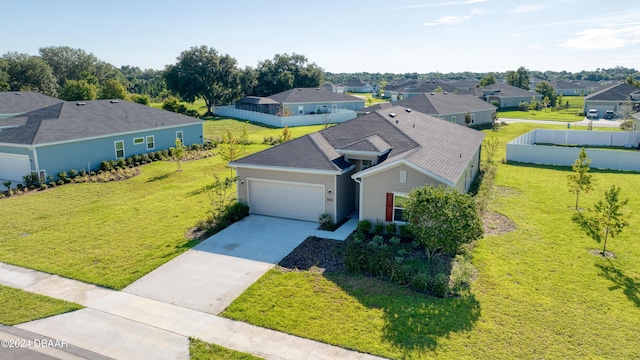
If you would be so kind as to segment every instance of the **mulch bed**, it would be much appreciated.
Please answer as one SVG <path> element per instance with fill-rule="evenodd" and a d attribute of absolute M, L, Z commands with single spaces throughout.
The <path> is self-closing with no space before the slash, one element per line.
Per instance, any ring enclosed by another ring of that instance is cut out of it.
<path fill-rule="evenodd" d="M 501 214 L 489 211 L 485 211 L 481 217 L 483 225 L 485 236 L 491 236 L 507 234 L 516 230 L 516 226 L 511 219 Z"/>
<path fill-rule="evenodd" d="M 344 261 L 342 251 L 344 245 L 344 241 L 325 239 L 312 236 L 308 238 L 277 264 L 281 267 L 289 271 L 300 271 L 305 270 L 315 272 L 339 272 L 344 271 Z"/>

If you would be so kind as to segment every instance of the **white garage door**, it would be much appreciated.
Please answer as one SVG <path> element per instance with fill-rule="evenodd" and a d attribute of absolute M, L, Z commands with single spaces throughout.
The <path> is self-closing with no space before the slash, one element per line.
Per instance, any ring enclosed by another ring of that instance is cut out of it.
<path fill-rule="evenodd" d="M 23 176 L 31 174 L 30 160 L 28 155 L 6 154 L 0 154 L 0 179 L 7 180 L 23 182 Z"/>
<path fill-rule="evenodd" d="M 251 213 L 256 214 L 280 217 L 310 221 L 318 221 L 318 216 L 325 212 L 324 203 L 324 187 L 320 185 L 302 183 L 286 182 L 276 182 L 250 179 L 248 182 L 249 190 L 249 204 Z"/>

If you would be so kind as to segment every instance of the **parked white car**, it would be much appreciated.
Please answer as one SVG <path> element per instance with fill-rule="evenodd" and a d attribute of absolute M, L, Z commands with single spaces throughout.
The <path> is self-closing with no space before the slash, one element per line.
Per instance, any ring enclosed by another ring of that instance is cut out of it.
<path fill-rule="evenodd" d="M 588 120 L 589 119 L 598 119 L 599 116 L 598 111 L 597 109 L 589 109 L 586 116 Z"/>

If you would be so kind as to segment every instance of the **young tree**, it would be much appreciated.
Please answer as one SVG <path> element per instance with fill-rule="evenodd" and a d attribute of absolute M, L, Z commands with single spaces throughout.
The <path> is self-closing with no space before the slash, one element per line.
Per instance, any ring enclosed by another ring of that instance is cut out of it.
<path fill-rule="evenodd" d="M 287 125 L 282 131 L 281 140 L 282 143 L 290 141 L 292 138 L 292 134 Z"/>
<path fill-rule="evenodd" d="M 218 175 L 214 175 L 214 182 L 209 187 L 209 195 L 211 202 L 212 207 L 211 212 L 214 220 L 218 221 L 224 212 L 226 208 L 231 200 L 230 192 L 236 179 L 232 178 L 224 178 L 224 180 L 221 180 Z"/>
<path fill-rule="evenodd" d="M 246 146 L 249 142 L 249 137 L 248 133 L 246 129 L 246 125 L 243 125 L 242 132 L 239 138 L 239 142 L 243 145 L 243 151 L 246 151 Z"/>
<path fill-rule="evenodd" d="M 499 117 L 496 111 L 491 114 L 492 122 L 492 130 L 496 131 L 498 130 L 500 126 Z"/>
<path fill-rule="evenodd" d="M 609 234 L 613 238 L 621 232 L 629 223 L 625 220 L 625 216 L 620 210 L 628 203 L 628 199 L 622 200 L 620 198 L 620 188 L 612 185 L 610 189 L 605 191 L 605 196 L 604 201 L 600 200 L 595 204 L 593 212 L 594 213 L 593 222 L 597 226 L 599 231 L 603 237 L 603 248 L 602 255 L 606 255 L 606 246 Z"/>
<path fill-rule="evenodd" d="M 186 101 L 192 103 L 199 97 L 204 98 L 207 108 L 206 116 L 212 115 L 212 107 L 216 104 L 228 104 L 242 97 L 242 91 L 241 73 L 237 66 L 237 60 L 228 55 L 219 55 L 215 49 L 203 46 L 192 48 L 181 53 L 176 64 L 167 66 L 164 76 L 169 89 L 176 92 Z"/>
<path fill-rule="evenodd" d="M 173 157 L 175 160 L 177 164 L 177 171 L 180 172 L 182 171 L 181 166 L 181 161 L 184 157 L 185 153 L 185 147 L 182 143 L 181 140 L 176 138 L 175 144 L 175 148 L 173 152 Z"/>
<path fill-rule="evenodd" d="M 443 251 L 451 255 L 455 255 L 461 245 L 473 242 L 483 236 L 482 224 L 473 198 L 468 194 L 458 192 L 455 188 L 442 186 L 434 187 L 428 185 L 421 188 L 416 188 L 409 193 L 404 215 L 408 221 L 417 241 L 424 245 L 431 252 Z"/>
<path fill-rule="evenodd" d="M 483 141 L 482 149 L 486 156 L 486 160 L 488 164 L 493 164 L 495 155 L 496 154 L 499 147 L 500 142 L 498 138 L 496 137 L 491 137 L 493 138 L 488 138 Z"/>
<path fill-rule="evenodd" d="M 591 181 L 592 176 L 590 173 L 589 175 L 591 159 L 589 159 L 584 148 L 582 148 L 579 154 L 579 156 L 572 165 L 573 174 L 568 175 L 568 184 L 570 192 L 576 194 L 576 200 L 575 209 L 578 210 L 579 193 L 586 193 L 593 188 Z"/>
<path fill-rule="evenodd" d="M 469 127 L 471 125 L 472 121 L 472 116 L 470 112 L 468 111 L 464 116 L 464 120 L 467 127 Z"/>
<path fill-rule="evenodd" d="M 241 150 L 239 147 L 239 138 L 234 135 L 229 129 L 226 134 L 222 136 L 222 143 L 219 148 L 218 154 L 221 156 L 224 161 L 228 162 L 232 162 L 238 159 L 241 154 Z M 233 174 L 233 170 L 231 168 L 231 174 Z"/>

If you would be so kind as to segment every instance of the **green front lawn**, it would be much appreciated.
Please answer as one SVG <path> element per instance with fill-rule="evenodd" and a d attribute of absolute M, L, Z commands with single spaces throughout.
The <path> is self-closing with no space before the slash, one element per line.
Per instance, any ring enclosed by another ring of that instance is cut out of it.
<path fill-rule="evenodd" d="M 498 110 L 498 117 L 503 118 L 525 119 L 534 120 L 543 120 L 565 122 L 572 122 L 584 120 L 584 116 L 578 116 L 577 113 L 584 111 L 584 97 L 578 96 L 564 96 L 562 100 L 562 105 L 565 105 L 559 109 L 547 109 L 539 110 L 521 111 L 516 109 Z M 565 107 L 568 102 L 569 107 Z"/>
<path fill-rule="evenodd" d="M 465 358 L 484 359 L 595 358 L 640 359 L 637 331 L 640 327 L 640 269 L 637 265 L 640 254 L 640 195 L 637 190 L 640 174 L 593 170 L 595 189 L 580 199 L 581 208 L 591 207 L 611 184 L 621 186 L 623 198 L 630 197 L 628 222 L 633 224 L 608 244 L 608 250 L 617 254 L 615 259 L 605 259 L 590 252 L 603 246 L 587 236 L 571 219 L 575 198 L 566 188 L 568 168 L 499 164 L 491 209 L 509 217 L 517 226 L 516 232 L 480 239 L 473 251 L 473 262 L 479 273 L 468 294 L 462 297 L 439 299 L 414 293 L 402 287 L 365 277 L 331 273 L 270 271 L 225 310 L 224 316 L 361 351 L 397 359 Z M 489 137 L 499 137 L 502 146 L 496 159 L 504 158 L 506 142 L 540 125 L 530 124 L 510 124 L 497 132 L 487 131 Z"/>
<path fill-rule="evenodd" d="M 80 305 L 42 295 L 27 292 L 22 290 L 0 285 L 0 299 L 2 299 L 0 309 L 0 324 L 9 325 L 14 325 L 68 312 L 84 308 Z"/>
<path fill-rule="evenodd" d="M 196 338 L 189 338 L 190 359 L 193 360 L 255 360 L 261 360 L 261 358 L 249 354 L 231 350 L 215 344 L 207 343 Z"/>
<path fill-rule="evenodd" d="M 210 207 L 208 194 L 202 190 L 213 181 L 213 175 L 228 176 L 229 170 L 218 155 L 205 159 L 182 163 L 183 172 L 176 172 L 176 164 L 172 162 L 155 162 L 142 167 L 140 176 L 119 182 L 72 184 L 26 195 L 0 199 L 0 261 L 67 277 L 115 289 L 121 289 L 196 244 L 185 237 L 185 233 L 207 214 Z M 235 130 L 241 129 L 244 123 L 236 120 L 222 119 L 205 122 L 205 133 L 212 134 L 219 130 L 221 124 Z M 248 128 L 250 137 L 262 140 L 263 134 L 280 135 L 281 129 Z M 295 137 L 316 131 L 319 127 L 296 127 L 291 129 Z M 268 145 L 255 144 L 246 146 L 246 155 L 265 149 Z"/>

